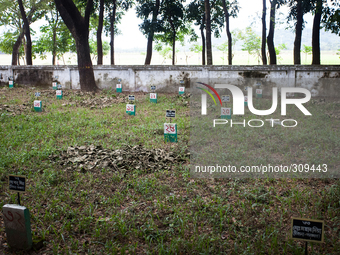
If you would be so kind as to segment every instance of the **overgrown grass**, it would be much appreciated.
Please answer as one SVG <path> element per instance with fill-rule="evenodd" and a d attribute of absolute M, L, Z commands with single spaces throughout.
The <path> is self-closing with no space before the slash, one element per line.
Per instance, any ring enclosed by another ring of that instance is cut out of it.
<path fill-rule="evenodd" d="M 325 220 L 325 244 L 309 244 L 309 254 L 340 254 L 340 181 L 332 179 L 190 179 L 189 165 L 173 163 L 170 170 L 147 173 L 139 169 L 133 169 L 124 174 L 96 168 L 87 172 L 70 171 L 56 163 L 50 162 L 49 155 L 76 145 L 101 145 L 105 148 L 118 148 L 123 146 L 140 144 L 148 148 L 163 148 L 186 154 L 189 137 L 189 110 L 183 101 L 175 95 L 159 95 L 158 104 L 150 104 L 147 94 L 139 93 L 137 97 L 137 116 L 126 116 L 124 103 L 115 104 L 111 107 L 98 109 L 61 105 L 71 98 L 80 101 L 89 96 L 69 95 L 58 101 L 53 97 L 43 96 L 45 110 L 42 114 L 24 110 L 22 115 L 10 116 L 5 112 L 0 112 L 0 178 L 2 187 L 0 205 L 16 202 L 16 195 L 7 191 L 7 174 L 27 174 L 28 182 L 27 192 L 21 196 L 21 203 L 29 209 L 34 240 L 44 240 L 44 247 L 36 251 L 32 250 L 31 254 L 237 254 L 303 254 L 305 243 L 289 239 L 291 217 L 295 216 Z M 163 131 L 165 109 L 176 108 L 178 117 L 174 120 L 178 125 L 179 144 L 164 144 Z M 32 96 L 22 89 L 1 90 L 0 104 L 12 105 L 30 102 Z M 13 252 L 6 245 L 2 215 L 0 215 L 0 253 Z M 319 149 L 331 153 L 339 149 L 333 145 Z M 98 96 L 120 97 L 110 90 Z M 302 137 L 289 137 L 288 143 L 293 143 Z M 242 137 L 235 135 L 235 142 Z M 265 140 L 269 147 L 271 141 Z M 244 159 L 247 164 L 251 159 Z"/>

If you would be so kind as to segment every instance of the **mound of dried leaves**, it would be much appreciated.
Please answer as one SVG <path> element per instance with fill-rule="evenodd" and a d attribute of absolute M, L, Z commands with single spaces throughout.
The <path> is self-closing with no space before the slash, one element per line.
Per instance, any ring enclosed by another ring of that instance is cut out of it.
<path fill-rule="evenodd" d="M 49 156 L 50 160 L 57 162 L 62 166 L 66 167 L 70 170 L 72 169 L 76 170 L 87 171 L 92 170 L 96 168 L 101 169 L 105 168 L 114 171 L 140 169 L 147 172 L 170 169 L 170 165 L 185 161 L 179 154 L 175 155 L 175 153 L 167 151 L 163 149 L 147 149 L 140 145 L 134 146 L 126 146 L 120 149 L 113 150 L 101 148 L 103 146 L 99 146 L 89 145 L 91 146 L 70 147 L 65 151 L 61 151 L 55 154 Z"/>
<path fill-rule="evenodd" d="M 17 105 L 4 105 L 0 104 L 0 113 L 6 113 L 8 115 L 14 116 L 19 115 L 25 113 L 30 109 L 27 104 Z"/>

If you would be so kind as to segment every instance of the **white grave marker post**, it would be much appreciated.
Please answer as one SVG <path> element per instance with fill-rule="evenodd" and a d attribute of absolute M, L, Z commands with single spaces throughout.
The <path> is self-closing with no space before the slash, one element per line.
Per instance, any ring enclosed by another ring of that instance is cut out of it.
<path fill-rule="evenodd" d="M 153 103 L 157 103 L 157 93 L 150 93 L 150 102 Z"/>
<path fill-rule="evenodd" d="M 5 204 L 2 209 L 6 235 L 7 235 L 7 242 L 11 248 L 22 249 L 26 250 L 32 248 L 32 239 L 30 219 L 30 215 L 28 210 L 26 207 L 18 205 Z"/>
<path fill-rule="evenodd" d="M 221 111 L 221 119 L 231 119 L 231 108 L 223 108 L 222 106 Z"/>
<path fill-rule="evenodd" d="M 244 105 L 247 106 L 248 104 L 248 96 L 244 96 Z"/>
<path fill-rule="evenodd" d="M 120 84 L 116 84 L 116 92 L 118 93 L 122 93 L 122 84 L 118 83 Z"/>
<path fill-rule="evenodd" d="M 179 95 L 183 95 L 185 92 L 185 87 L 179 87 Z"/>
<path fill-rule="evenodd" d="M 256 89 L 256 97 L 258 98 L 262 98 L 262 89 Z"/>
<path fill-rule="evenodd" d="M 42 101 L 40 100 L 35 100 L 34 103 L 34 108 L 35 112 L 42 112 Z"/>

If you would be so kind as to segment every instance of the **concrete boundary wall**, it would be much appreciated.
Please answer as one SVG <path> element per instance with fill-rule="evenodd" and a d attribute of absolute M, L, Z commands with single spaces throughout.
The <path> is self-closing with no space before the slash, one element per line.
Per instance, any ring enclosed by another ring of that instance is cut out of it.
<path fill-rule="evenodd" d="M 119 78 L 123 87 L 123 91 L 137 92 L 142 91 L 146 92 L 150 90 L 151 85 L 157 86 L 157 92 L 177 92 L 182 79 L 186 88 L 189 88 L 192 80 L 201 80 L 208 83 L 222 83 L 227 79 L 232 80 L 241 85 L 243 81 L 249 78 L 260 79 L 264 87 L 269 86 L 282 87 L 282 80 L 286 80 L 285 85 L 309 88 L 314 96 L 325 96 L 340 97 L 340 65 L 328 66 L 303 66 L 299 65 L 291 66 L 265 66 L 93 66 L 96 82 L 100 89 L 115 88 Z M 0 66 L 0 83 L 8 83 L 8 78 L 12 76 L 16 84 L 45 88 L 50 88 L 55 76 L 59 76 L 57 80 L 64 87 L 70 89 L 80 89 L 78 67 L 73 65 L 65 66 Z"/>

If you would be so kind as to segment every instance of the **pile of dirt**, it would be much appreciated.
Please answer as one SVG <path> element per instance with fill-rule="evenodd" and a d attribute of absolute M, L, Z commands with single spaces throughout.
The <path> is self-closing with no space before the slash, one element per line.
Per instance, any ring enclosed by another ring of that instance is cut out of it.
<path fill-rule="evenodd" d="M 109 169 L 113 171 L 125 171 L 133 169 L 139 169 L 150 172 L 170 169 L 171 165 L 185 160 L 178 155 L 176 155 L 172 152 L 168 152 L 163 149 L 147 149 L 140 145 L 134 146 L 126 146 L 120 149 L 113 150 L 101 148 L 103 146 L 99 146 L 89 145 L 91 146 L 70 147 L 65 151 L 58 152 L 57 154 L 50 155 L 49 157 L 52 162 L 58 162 L 61 166 L 68 167 L 69 170 L 76 170 L 87 171 L 95 169 Z"/>
<path fill-rule="evenodd" d="M 4 105 L 0 104 L 0 112 L 1 114 L 4 113 L 10 116 L 14 116 L 24 114 L 22 113 L 27 113 L 31 107 L 27 107 L 29 106 L 27 104 L 17 105 Z"/>

